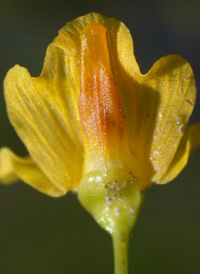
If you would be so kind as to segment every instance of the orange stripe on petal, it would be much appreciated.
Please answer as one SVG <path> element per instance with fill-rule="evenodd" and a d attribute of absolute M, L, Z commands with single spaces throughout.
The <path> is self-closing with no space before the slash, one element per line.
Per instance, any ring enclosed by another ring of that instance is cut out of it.
<path fill-rule="evenodd" d="M 85 149 L 86 159 L 87 157 L 87 153 L 92 154 L 94 158 L 105 158 L 106 156 L 108 161 L 113 158 L 120 157 L 121 149 L 122 149 L 125 137 L 125 119 L 121 101 L 116 84 L 114 81 L 110 65 L 109 53 L 108 51 L 106 33 L 106 29 L 103 25 L 92 22 L 81 32 L 81 60 L 82 64 L 81 79 L 81 91 L 79 99 L 79 109 L 82 127 Z"/>

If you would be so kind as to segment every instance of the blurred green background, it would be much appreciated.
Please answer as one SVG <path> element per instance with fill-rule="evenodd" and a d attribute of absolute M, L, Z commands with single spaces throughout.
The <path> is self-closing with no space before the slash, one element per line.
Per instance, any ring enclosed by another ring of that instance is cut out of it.
<path fill-rule="evenodd" d="M 0 79 L 2 83 L 8 69 L 17 63 L 28 68 L 33 76 L 40 75 L 47 45 L 52 41 L 61 27 L 67 22 L 79 16 L 92 11 L 96 11 L 123 21 L 131 31 L 134 40 L 136 57 L 143 73 L 147 72 L 154 62 L 162 56 L 173 53 L 178 53 L 187 59 L 193 67 L 199 92 L 195 109 L 190 122 L 200 121 L 200 0 L 148 1 L 106 0 L 80 1 L 76 0 L 56 1 L 12 1 L 0 0 Z M 0 186 L 0 274 L 60 274 L 64 273 L 75 274 L 81 273 L 88 274 L 113 273 L 113 263 L 112 246 L 110 236 L 100 228 L 78 203 L 76 195 L 70 194 L 58 199 L 48 198 L 21 182 L 9 187 Z M 163 186 L 155 186 L 145 191 L 146 199 L 137 223 L 131 236 L 130 247 L 130 273 L 143 274 L 169 274 L 200 273 L 200 149 L 190 160 L 188 165 L 175 181 Z M 0 146 L 9 146 L 20 155 L 25 155 L 26 151 L 10 124 L 7 117 L 3 95 L 3 88 L 1 84 L 0 95 Z"/>

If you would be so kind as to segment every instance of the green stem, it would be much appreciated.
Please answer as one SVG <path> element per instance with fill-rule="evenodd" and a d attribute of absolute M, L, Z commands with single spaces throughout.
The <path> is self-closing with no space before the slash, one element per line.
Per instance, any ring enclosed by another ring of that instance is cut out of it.
<path fill-rule="evenodd" d="M 113 241 L 114 255 L 115 273 L 116 274 L 128 274 L 128 248 L 129 238 L 129 234 L 123 233 L 114 233 L 116 234 L 112 234 Z"/>

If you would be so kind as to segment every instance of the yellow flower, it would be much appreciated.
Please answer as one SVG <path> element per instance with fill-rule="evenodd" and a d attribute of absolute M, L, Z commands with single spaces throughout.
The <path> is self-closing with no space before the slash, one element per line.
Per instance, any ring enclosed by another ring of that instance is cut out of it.
<path fill-rule="evenodd" d="M 96 13 L 90 13 L 71 22 L 61 29 L 58 35 L 48 48 L 42 72 L 39 77 L 31 77 L 27 70 L 17 65 L 8 72 L 4 82 L 5 96 L 9 118 L 16 131 L 26 146 L 30 156 L 25 158 L 18 157 L 9 148 L 2 148 L 0 152 L 0 181 L 6 185 L 20 179 L 45 194 L 56 197 L 64 195 L 69 191 L 77 191 L 79 199 L 85 208 L 96 218 L 100 225 L 113 234 L 115 249 L 123 250 L 119 255 L 116 250 L 116 261 L 123 256 L 129 233 L 135 220 L 141 201 L 140 191 L 153 183 L 162 184 L 169 182 L 179 174 L 186 164 L 191 151 L 200 144 L 200 124 L 187 127 L 188 120 L 192 112 L 195 103 L 196 91 L 194 78 L 192 70 L 188 62 L 178 55 L 170 55 L 162 58 L 156 62 L 147 74 L 141 74 L 133 52 L 133 42 L 129 31 L 122 22 Z M 116 266 L 116 273 L 122 273 L 127 266 L 125 258 L 122 263 Z"/>
<path fill-rule="evenodd" d="M 141 74 L 133 53 L 133 42 L 129 31 L 122 22 L 96 13 L 91 13 L 72 21 L 60 30 L 59 34 L 50 45 L 47 50 L 43 71 L 39 77 L 31 77 L 27 70 L 17 65 L 8 72 L 4 82 L 5 95 L 8 113 L 11 122 L 30 153 L 30 157 L 24 158 L 17 157 L 7 148 L 1 148 L 1 155 L 0 180 L 6 184 L 19 179 L 41 191 L 51 196 L 60 196 L 71 190 L 76 191 L 82 176 L 92 171 L 114 168 L 125 168 L 129 172 L 140 189 L 145 188 L 153 183 L 164 184 L 175 178 L 186 165 L 191 149 L 200 144 L 200 124 L 187 128 L 187 123 L 194 106 L 196 93 L 194 78 L 192 70 L 188 62 L 178 55 L 170 55 L 162 58 L 156 62 L 147 74 Z"/>

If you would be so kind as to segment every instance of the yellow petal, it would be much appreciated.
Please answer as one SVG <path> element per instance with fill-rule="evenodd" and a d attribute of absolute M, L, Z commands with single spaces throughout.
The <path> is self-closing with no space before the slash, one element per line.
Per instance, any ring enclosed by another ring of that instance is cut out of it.
<path fill-rule="evenodd" d="M 145 76 L 139 73 L 133 74 L 131 78 L 126 80 L 128 86 L 131 91 L 121 98 L 125 98 L 124 108 L 127 119 L 128 136 L 130 148 L 132 152 L 136 157 L 141 168 L 140 182 L 139 183 L 141 190 L 151 184 L 151 180 L 158 183 L 167 171 L 172 161 L 192 111 L 195 103 L 196 91 L 193 73 L 189 63 L 181 57 L 177 55 L 170 55 L 159 59 Z"/>
<path fill-rule="evenodd" d="M 62 86 L 64 79 L 60 78 L 61 82 L 57 85 L 52 82 L 51 84 L 43 79 L 31 77 L 27 70 L 18 66 L 14 66 L 8 73 L 4 82 L 5 95 L 6 99 L 8 114 L 11 122 L 15 128 L 18 134 L 25 144 L 32 158 L 50 180 L 60 189 L 64 192 L 76 188 L 80 178 L 82 155 L 81 145 L 78 140 L 77 117 L 69 107 L 71 101 L 73 109 L 73 95 L 65 102 L 62 96 L 62 92 L 67 94 L 70 90 L 64 90 Z M 56 75 L 54 75 L 55 82 Z"/>
<path fill-rule="evenodd" d="M 1 148 L 0 153 L 0 182 L 3 184 L 7 185 L 15 182 L 19 180 L 19 178 L 14 170 L 12 163 L 11 157 L 11 151 L 7 148 Z"/>
<path fill-rule="evenodd" d="M 39 168 L 33 161 L 30 157 L 24 158 L 19 157 L 15 155 L 12 151 L 7 148 L 2 148 L 0 151 L 0 182 L 4 184 L 8 184 L 19 180 L 22 180 L 34 188 L 48 195 L 53 197 L 57 197 L 61 196 L 65 194 L 62 190 L 58 189 L 44 174 Z"/>
<path fill-rule="evenodd" d="M 145 84 L 157 91 L 158 95 L 157 100 L 158 100 L 154 107 L 157 108 L 157 114 L 153 132 L 151 149 L 150 152 L 150 157 L 153 167 L 156 172 L 153 178 L 153 181 L 159 183 L 161 179 L 166 173 L 173 159 L 183 134 L 189 118 L 193 109 L 196 97 L 196 90 L 193 72 L 188 62 L 178 55 L 169 55 L 158 60 L 146 76 Z"/>
<path fill-rule="evenodd" d="M 63 49 L 68 53 L 69 57 L 72 62 L 72 66 L 75 70 L 80 69 L 80 63 L 75 62 L 73 59 L 77 60 L 77 58 L 80 58 L 80 51 L 81 45 L 80 34 L 87 25 L 91 22 L 102 24 L 107 30 L 107 36 L 109 55 L 110 53 L 111 66 L 113 73 L 120 73 L 125 71 L 128 75 L 138 74 L 140 73 L 138 65 L 133 54 L 133 41 L 130 32 L 126 26 L 121 22 L 114 18 L 110 18 L 101 14 L 93 12 L 80 17 L 66 24 L 59 32 L 59 36 L 54 40 L 54 44 L 59 47 Z M 51 66 L 51 62 L 49 62 L 50 67 Z"/>
<path fill-rule="evenodd" d="M 174 158 L 167 171 L 165 175 L 161 179 L 159 183 L 163 184 L 168 182 L 174 179 L 181 171 L 184 168 L 188 161 L 188 159 L 192 151 L 196 148 L 200 146 L 200 124 L 194 124 L 189 127 L 186 131 L 182 140 L 181 141 Z"/>

